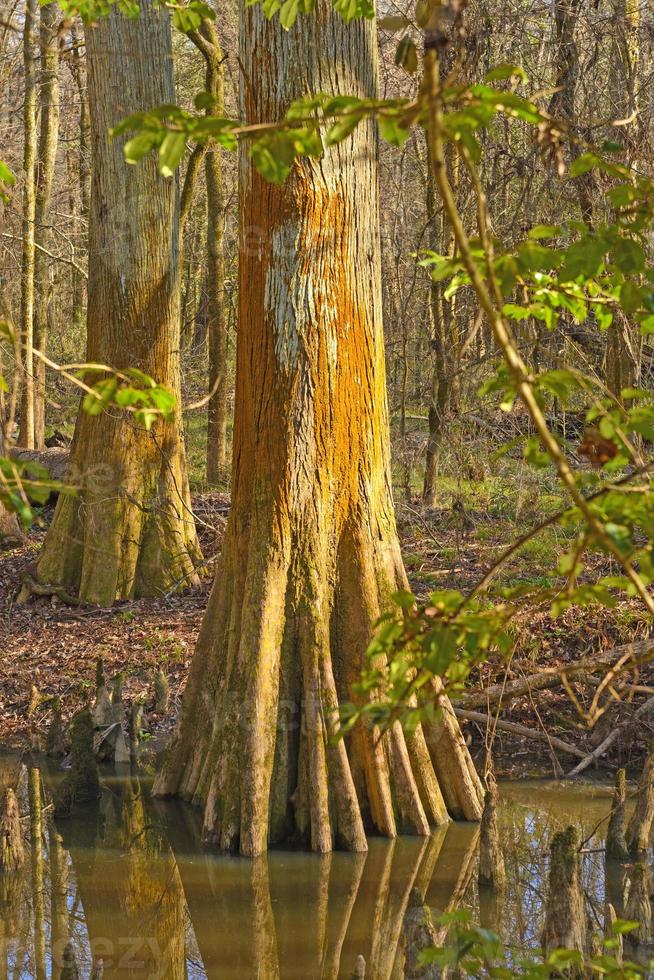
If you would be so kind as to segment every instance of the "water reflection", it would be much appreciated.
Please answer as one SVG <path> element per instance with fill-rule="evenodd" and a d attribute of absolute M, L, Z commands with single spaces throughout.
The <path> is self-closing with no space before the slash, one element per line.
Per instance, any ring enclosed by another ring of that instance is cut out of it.
<path fill-rule="evenodd" d="M 335 854 L 322 857 L 292 852 L 275 852 L 254 862 L 211 854 L 200 847 L 199 813 L 178 802 L 152 801 L 144 784 L 131 774 L 103 779 L 102 797 L 96 805 L 76 809 L 72 818 L 55 822 L 36 787 L 38 773 L 30 777 L 30 807 L 24 793 L 25 825 L 30 828 L 29 859 L 20 875 L 0 877 L 0 978 L 60 977 L 66 950 L 75 957 L 80 978 L 89 978 L 101 960 L 105 978 L 260 980 L 333 980 L 351 976 L 358 954 L 365 956 L 368 976 L 377 980 L 396 980 L 404 975 L 402 920 L 413 887 L 435 914 L 461 907 L 469 907 L 479 922 L 500 932 L 510 946 L 521 950 L 538 945 L 542 926 L 549 840 L 554 832 L 573 822 L 586 838 L 610 808 L 610 788 L 537 784 L 503 785 L 500 818 L 509 881 L 501 896 L 479 889 L 476 881 L 477 827 L 455 824 L 426 839 L 371 840 L 368 855 Z M 627 871 L 621 866 L 610 866 L 605 877 L 601 827 L 587 840 L 583 863 L 583 883 L 591 911 L 601 923 L 607 899 L 623 914 Z"/>

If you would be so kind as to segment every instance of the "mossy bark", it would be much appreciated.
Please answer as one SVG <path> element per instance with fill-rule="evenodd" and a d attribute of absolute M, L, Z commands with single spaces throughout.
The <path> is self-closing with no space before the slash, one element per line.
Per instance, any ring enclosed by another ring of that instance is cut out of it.
<path fill-rule="evenodd" d="M 652 907 L 650 899 L 651 889 L 651 880 L 648 866 L 644 863 L 636 863 L 633 867 L 630 874 L 629 891 L 625 909 L 627 920 L 638 923 L 638 928 L 625 934 L 625 942 L 632 946 L 651 942 L 652 936 Z"/>
<path fill-rule="evenodd" d="M 180 396 L 179 341 L 178 199 L 176 180 L 159 176 L 153 155 L 135 168 L 123 160 L 123 139 L 110 140 L 109 129 L 127 114 L 175 101 L 169 13 L 142 3 L 139 18 L 127 18 L 115 11 L 86 29 L 93 170 L 90 215 L 87 360 L 117 369 L 137 368 Z M 79 490 L 75 495 L 61 495 L 39 560 L 38 573 L 41 583 L 61 585 L 87 602 L 109 605 L 118 599 L 160 594 L 178 583 L 196 581 L 195 567 L 200 556 L 191 509 L 180 413 L 170 420 L 159 419 L 149 431 L 136 423 L 132 414 L 112 408 L 94 416 L 79 410 L 68 477 Z"/>
<path fill-rule="evenodd" d="M 0 810 L 0 873 L 14 872 L 23 865 L 25 858 L 20 821 L 20 816 L 18 802 L 13 788 L 6 788 L 4 793 Z"/>
<path fill-rule="evenodd" d="M 577 830 L 572 826 L 554 835 L 550 850 L 550 867 L 544 929 L 542 938 L 543 948 L 546 954 L 560 948 L 585 952 L 586 928 L 585 903 L 581 882 L 581 873 L 579 851 L 580 842 Z M 565 975 L 574 976 L 582 976 L 581 972 L 574 968 Z"/>
<path fill-rule="evenodd" d="M 650 750 L 650 754 L 647 758 L 638 784 L 635 807 L 627 828 L 626 839 L 630 854 L 635 856 L 648 850 L 652 824 L 654 820 L 654 751 Z"/>
<path fill-rule="evenodd" d="M 381 308 L 376 153 L 372 123 L 364 122 L 353 137 L 315 161 L 299 161 L 284 187 L 265 182 L 244 154 L 241 171 L 241 281 L 249 284 L 240 294 L 232 502 L 220 566 L 198 642 L 178 732 L 154 787 L 160 795 L 179 794 L 204 806 L 205 837 L 221 848 L 256 856 L 271 844 L 295 838 L 324 853 L 335 846 L 364 851 L 368 829 L 391 837 L 401 831 L 424 835 L 448 818 L 447 797 L 456 813 L 480 817 L 480 785 L 453 714 L 447 714 L 431 748 L 421 727 L 406 737 L 398 724 L 383 735 L 363 725 L 346 741 L 333 741 L 339 701 L 351 700 L 377 618 L 387 608 L 392 593 L 407 586 L 396 530 L 391 490 Z M 243 89 L 243 113 L 248 122 L 278 120 L 294 96 L 333 89 L 368 98 L 376 93 L 376 44 L 373 22 L 361 20 L 346 27 L 327 0 L 319 0 L 315 16 L 301 19 L 290 33 L 265 18 L 259 7 L 243 10 L 241 61 L 258 86 Z"/>
<path fill-rule="evenodd" d="M 498 799 L 497 786 L 494 779 L 490 778 L 485 797 L 484 809 L 481 822 L 480 835 L 479 884 L 499 889 L 506 883 L 506 872 L 504 858 L 501 846 L 500 835 L 497 817 L 497 807 Z"/>
<path fill-rule="evenodd" d="M 625 808 L 626 798 L 626 775 L 624 769 L 619 769 L 616 778 L 616 784 L 607 831 L 606 844 L 606 858 L 621 861 L 628 860 L 629 854 L 626 839 Z"/>

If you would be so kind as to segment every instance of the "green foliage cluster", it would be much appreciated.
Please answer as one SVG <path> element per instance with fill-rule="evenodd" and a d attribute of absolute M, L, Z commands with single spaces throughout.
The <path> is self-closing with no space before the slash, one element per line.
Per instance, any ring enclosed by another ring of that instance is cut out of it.
<path fill-rule="evenodd" d="M 6 203 L 9 198 L 9 190 L 15 183 L 15 176 L 9 167 L 0 159 L 0 202 Z"/>
<path fill-rule="evenodd" d="M 447 943 L 443 947 L 426 950 L 422 955 L 423 965 L 435 964 L 454 972 L 457 976 L 475 978 L 485 977 L 506 980 L 517 978 L 524 980 L 550 980 L 568 975 L 609 978 L 613 980 L 635 980 L 650 976 L 653 964 L 647 967 L 633 961 L 623 959 L 620 953 L 620 938 L 638 928 L 638 923 L 622 920 L 613 923 L 612 935 L 604 940 L 602 953 L 585 959 L 578 951 L 558 949 L 545 957 L 514 955 L 505 948 L 495 933 L 472 923 L 468 910 L 459 910 L 439 917 L 439 924 L 448 929 Z"/>

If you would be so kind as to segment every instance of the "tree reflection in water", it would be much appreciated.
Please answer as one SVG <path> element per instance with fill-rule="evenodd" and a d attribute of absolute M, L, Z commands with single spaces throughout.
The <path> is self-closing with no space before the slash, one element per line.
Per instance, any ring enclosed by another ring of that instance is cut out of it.
<path fill-rule="evenodd" d="M 537 946 L 541 930 L 548 847 L 552 833 L 575 821 L 585 837 L 610 807 L 610 788 L 530 784 L 502 787 L 501 829 L 506 855 L 508 885 L 500 897 L 476 888 L 477 826 L 457 824 L 440 830 L 430 838 L 371 839 L 368 855 L 336 853 L 325 856 L 276 851 L 254 861 L 217 855 L 200 847 L 200 813 L 178 802 L 153 801 L 136 777 L 123 778 L 105 778 L 99 803 L 76 810 L 72 820 L 53 822 L 49 809 L 42 810 L 41 849 L 32 842 L 32 859 L 17 876 L 0 878 L 0 979 L 46 975 L 59 979 L 64 948 L 70 941 L 82 979 L 90 976 L 94 957 L 104 960 L 104 978 L 247 980 L 334 980 L 351 975 L 359 953 L 366 957 L 367 975 L 375 980 L 400 980 L 404 972 L 402 922 L 412 888 L 416 888 L 435 916 L 464 906 L 478 922 L 499 932 L 514 949 Z M 606 897 L 621 915 L 625 898 L 625 869 L 609 865 L 605 876 L 603 855 L 594 851 L 602 841 L 603 825 L 588 844 L 583 863 L 583 881 L 591 912 L 601 920 Z M 38 813 L 23 822 L 36 828 Z M 444 926 L 438 928 L 439 942 L 446 939 Z M 34 883 L 41 881 L 39 894 L 34 901 Z"/>

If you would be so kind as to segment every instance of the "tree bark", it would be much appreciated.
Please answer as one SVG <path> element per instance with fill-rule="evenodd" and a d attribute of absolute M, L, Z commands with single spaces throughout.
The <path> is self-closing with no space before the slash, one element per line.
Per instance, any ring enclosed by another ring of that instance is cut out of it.
<path fill-rule="evenodd" d="M 40 129 L 38 157 L 35 218 L 35 243 L 36 247 L 34 269 L 35 298 L 34 313 L 34 349 L 45 353 L 48 324 L 48 313 L 51 300 L 50 266 L 48 257 L 42 249 L 48 250 L 51 236 L 51 200 L 59 133 L 58 30 L 59 11 L 56 3 L 50 3 L 40 8 Z M 45 444 L 45 363 L 37 357 L 34 363 L 33 409 L 34 419 L 34 448 L 43 449 Z"/>
<path fill-rule="evenodd" d="M 443 283 L 432 281 L 430 285 L 429 303 L 432 328 L 432 371 L 428 417 L 428 436 L 423 487 L 423 503 L 429 507 L 435 507 L 437 498 L 437 479 L 441 447 L 446 421 L 457 395 L 460 345 L 460 333 L 457 323 L 454 297 L 449 304 L 444 296 L 445 290 Z M 438 198 L 431 163 L 427 160 L 427 207 L 429 223 L 430 247 L 441 254 L 454 255 L 455 245 L 451 229 L 444 213 L 438 217 L 436 212 Z M 455 155 L 449 161 L 450 179 L 456 191 L 458 184 L 458 159 Z"/>
<path fill-rule="evenodd" d="M 207 311 L 209 360 L 208 385 L 209 394 L 207 440 L 207 483 L 218 484 L 224 478 L 227 453 L 226 439 L 227 425 L 227 370 L 228 338 L 224 312 L 224 283 L 225 275 L 224 236 L 225 200 L 221 148 L 215 142 L 209 145 L 205 158 L 205 168 L 207 199 L 207 237 L 208 255 L 207 278 L 208 307 Z M 213 96 L 213 104 L 208 113 L 223 117 L 225 111 L 223 54 L 219 35 L 212 21 L 205 20 L 197 31 L 190 32 L 191 39 L 201 52 L 206 62 L 206 91 Z"/>
<path fill-rule="evenodd" d="M 640 58 L 639 44 L 640 12 L 638 3 L 633 0 L 611 0 L 612 13 L 610 29 L 611 54 L 611 70 L 609 74 L 610 111 L 614 120 L 628 120 L 638 110 L 637 83 L 637 71 Z M 637 323 L 618 309 L 607 331 L 605 364 L 606 382 L 609 391 L 620 400 L 622 389 L 641 386 L 642 337 Z M 637 156 L 637 147 L 633 138 L 633 132 L 639 124 L 633 121 L 630 127 L 614 127 L 610 137 L 627 149 L 627 164 L 633 165 Z"/>
<path fill-rule="evenodd" d="M 87 91 L 85 81 L 86 70 L 83 64 L 82 51 L 84 40 L 82 30 L 77 22 L 73 21 L 71 26 L 72 56 L 68 62 L 76 86 L 79 102 L 79 139 L 77 169 L 78 177 L 71 186 L 71 196 L 75 202 L 71 209 L 71 213 L 77 215 L 77 236 L 84 236 L 88 220 L 90 189 L 89 152 L 89 132 L 90 126 Z M 77 270 L 72 270 L 73 306 L 73 325 L 80 330 L 84 329 L 86 299 L 86 280 Z"/>
<path fill-rule="evenodd" d="M 109 129 L 128 113 L 175 101 L 169 15 L 145 3 L 138 19 L 125 18 L 115 11 L 86 30 L 93 169 L 90 217 L 87 360 L 119 369 L 138 368 L 180 397 L 179 338 L 178 191 L 176 180 L 160 177 L 153 155 L 134 168 L 124 162 L 122 140 L 109 140 Z M 76 590 L 83 601 L 108 605 L 115 600 L 164 592 L 181 582 L 197 582 L 195 567 L 200 555 L 190 503 L 180 412 L 171 420 L 158 419 L 149 431 L 134 422 L 134 416 L 112 407 L 93 417 L 80 409 L 71 454 L 70 481 L 80 487 L 76 495 L 61 495 L 39 562 L 39 581 Z"/>
<path fill-rule="evenodd" d="M 20 429 L 17 443 L 26 448 L 34 449 L 34 359 L 33 355 L 34 323 L 35 224 L 36 202 L 36 165 L 37 143 L 36 112 L 36 71 L 33 48 L 34 30 L 37 12 L 37 0 L 26 0 L 23 37 L 24 95 L 23 117 L 24 127 L 23 176 L 24 180 L 23 201 L 23 233 L 21 279 L 21 343 L 22 381 Z"/>
<path fill-rule="evenodd" d="M 392 503 L 382 324 L 377 169 L 374 124 L 365 121 L 350 140 L 326 150 L 322 159 L 298 161 L 284 186 L 269 184 L 257 173 L 244 149 L 241 161 L 241 218 L 240 291 L 232 503 L 220 566 L 196 650 L 179 729 L 154 787 L 159 795 L 179 794 L 204 805 L 204 836 L 220 848 L 254 856 L 271 844 L 293 838 L 322 853 L 338 846 L 357 851 L 366 849 L 366 828 L 391 837 L 403 830 L 423 835 L 449 818 L 422 728 L 406 736 L 398 724 L 383 735 L 363 725 L 346 741 L 333 741 L 338 703 L 352 697 L 374 625 L 395 591 L 406 587 Z M 257 81 L 242 88 L 242 115 L 249 123 L 278 121 L 293 98 L 322 90 L 373 98 L 377 90 L 375 23 L 363 19 L 346 27 L 327 0 L 319 0 L 312 16 L 302 17 L 288 33 L 256 7 L 242 7 L 241 57 L 245 78 Z M 468 817 L 479 817 L 480 786 L 475 773 L 471 792 L 458 801 Z M 449 739 L 439 735 L 442 770 L 462 764 Z"/>
<path fill-rule="evenodd" d="M 208 407 L 207 456 L 207 482 L 217 483 L 224 478 L 227 453 L 226 437 L 227 425 L 227 368 L 228 338 L 224 307 L 224 288 L 225 270 L 224 237 L 225 199 L 221 148 L 216 144 L 211 146 L 205 160 L 207 203 L 208 266 L 207 275 L 208 297 L 208 335 L 209 357 L 208 389 L 210 394 Z M 214 114 L 224 115 L 224 75 L 222 51 L 218 34 L 211 22 L 205 22 L 202 27 L 210 46 L 207 64 L 207 90 L 215 97 Z"/>

